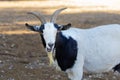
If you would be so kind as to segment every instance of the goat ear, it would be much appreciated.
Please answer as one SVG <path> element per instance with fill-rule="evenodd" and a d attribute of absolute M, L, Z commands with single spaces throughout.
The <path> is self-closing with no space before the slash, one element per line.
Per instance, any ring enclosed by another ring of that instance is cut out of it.
<path fill-rule="evenodd" d="M 71 27 L 71 23 L 66 24 L 68 25 L 62 25 L 60 29 L 62 30 L 66 30 L 70 28 Z"/>
<path fill-rule="evenodd" d="M 41 32 L 40 27 L 41 26 L 34 26 L 30 25 L 27 23 L 25 23 L 25 26 L 29 29 L 33 31 L 40 32 Z"/>

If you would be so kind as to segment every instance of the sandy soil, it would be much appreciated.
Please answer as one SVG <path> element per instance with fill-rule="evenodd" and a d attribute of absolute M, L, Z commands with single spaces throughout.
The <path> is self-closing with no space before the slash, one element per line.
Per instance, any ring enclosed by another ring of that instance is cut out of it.
<path fill-rule="evenodd" d="M 28 30 L 24 25 L 27 22 L 31 24 L 35 24 L 39 25 L 40 23 L 36 18 L 30 15 L 27 15 L 26 12 L 31 11 L 35 11 L 43 13 L 49 21 L 50 15 L 55 10 L 62 7 L 66 7 L 70 8 L 65 11 L 58 17 L 57 22 L 58 24 L 62 24 L 71 23 L 73 27 L 74 26 L 80 28 L 89 28 L 101 25 L 108 24 L 120 24 L 120 11 L 119 7 L 114 7 L 103 5 L 90 5 L 82 6 L 69 5 L 73 3 L 67 3 L 69 4 L 65 5 L 62 4 L 66 2 L 60 2 L 57 6 L 57 1 L 52 1 L 55 3 L 53 4 L 52 5 L 50 1 L 30 2 L 26 2 L 22 1 L 24 2 L 0 2 L 0 80 L 68 80 L 66 74 L 63 72 L 59 72 L 55 70 L 52 67 L 48 66 L 48 59 L 41 42 L 40 38 L 39 33 L 33 32 Z M 111 72 L 107 73 L 99 74 L 85 74 L 84 79 L 85 80 L 120 80 L 120 74 Z"/>

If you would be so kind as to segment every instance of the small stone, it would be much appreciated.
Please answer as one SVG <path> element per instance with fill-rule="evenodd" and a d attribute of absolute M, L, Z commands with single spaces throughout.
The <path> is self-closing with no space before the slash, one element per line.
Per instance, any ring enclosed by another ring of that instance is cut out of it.
<path fill-rule="evenodd" d="M 92 75 L 89 75 L 89 78 L 92 78 Z"/>
<path fill-rule="evenodd" d="M 1 75 L 0 76 L 2 78 L 5 76 Z"/>
<path fill-rule="evenodd" d="M 13 44 L 12 43 L 11 48 L 14 48 L 15 46 L 15 44 Z"/>
<path fill-rule="evenodd" d="M 5 51 L 5 53 L 10 53 L 7 51 Z"/>
<path fill-rule="evenodd" d="M 16 79 L 9 77 L 11 78 L 7 79 L 8 80 L 14 80 Z"/>
<path fill-rule="evenodd" d="M 114 79 L 116 80 L 116 77 L 114 75 L 113 78 Z"/>
<path fill-rule="evenodd" d="M 10 70 L 13 69 L 14 66 L 12 65 L 10 65 L 8 69 Z"/>
<path fill-rule="evenodd" d="M 6 45 L 6 43 L 3 43 L 4 48 Z"/>
<path fill-rule="evenodd" d="M 2 70 L 0 71 L 3 73 L 6 71 Z"/>
<path fill-rule="evenodd" d="M 2 60 L 0 60 L 0 63 L 2 63 Z"/>

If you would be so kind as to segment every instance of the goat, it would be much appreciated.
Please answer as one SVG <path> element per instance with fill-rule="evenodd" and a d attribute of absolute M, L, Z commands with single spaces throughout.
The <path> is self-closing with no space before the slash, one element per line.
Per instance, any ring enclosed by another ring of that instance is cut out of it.
<path fill-rule="evenodd" d="M 33 26 L 26 24 L 26 26 L 30 29 L 34 31 L 40 32 L 44 47 L 45 47 L 47 53 L 50 60 L 50 64 L 53 64 L 58 69 L 64 71 L 68 74 L 68 78 L 72 80 L 81 80 L 83 75 L 84 70 L 85 71 L 94 73 L 98 73 L 107 72 L 113 69 L 116 71 L 120 72 L 120 25 L 118 24 L 114 24 L 98 26 L 94 28 L 86 29 L 74 28 L 70 28 L 65 30 L 61 30 L 61 26 L 55 23 L 57 16 L 62 10 L 66 9 L 67 8 L 63 8 L 56 10 L 52 16 L 50 22 L 46 22 L 45 18 L 40 14 L 34 12 L 30 12 L 30 14 L 32 14 L 38 18 L 41 22 L 42 23 L 41 26 Z"/>

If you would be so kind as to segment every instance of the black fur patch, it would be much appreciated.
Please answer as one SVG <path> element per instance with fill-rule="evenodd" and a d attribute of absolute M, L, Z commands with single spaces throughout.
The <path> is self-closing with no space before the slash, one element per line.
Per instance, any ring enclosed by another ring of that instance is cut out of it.
<path fill-rule="evenodd" d="M 44 46 L 44 49 L 46 47 L 46 43 L 43 37 L 43 34 L 40 33 L 41 38 L 43 46 Z"/>
<path fill-rule="evenodd" d="M 55 28 L 58 30 L 66 30 L 70 28 L 71 27 L 71 23 L 67 23 L 69 24 L 59 26 L 56 24 L 54 24 Z"/>
<path fill-rule="evenodd" d="M 55 28 L 58 30 L 61 28 L 56 24 L 54 24 Z"/>
<path fill-rule="evenodd" d="M 39 31 L 43 33 L 44 25 L 43 23 L 40 27 L 40 30 Z"/>
<path fill-rule="evenodd" d="M 113 68 L 115 70 L 113 71 L 118 71 L 120 74 L 120 63 Z"/>
<path fill-rule="evenodd" d="M 66 30 L 70 28 L 71 27 L 71 23 L 66 24 L 68 25 L 63 25 L 63 26 L 62 30 Z"/>
<path fill-rule="evenodd" d="M 60 31 L 57 35 L 56 40 L 56 44 L 55 45 L 56 51 L 55 58 L 57 59 L 58 63 L 59 67 L 60 65 L 61 70 L 65 71 L 66 69 L 71 68 L 72 68 L 75 62 L 77 55 L 77 49 L 78 51 L 77 46 L 77 42 L 72 38 L 70 36 L 68 40 L 65 36 L 64 37 Z"/>

